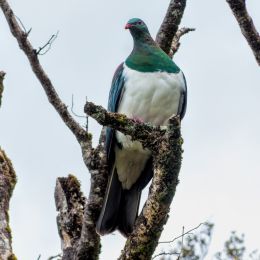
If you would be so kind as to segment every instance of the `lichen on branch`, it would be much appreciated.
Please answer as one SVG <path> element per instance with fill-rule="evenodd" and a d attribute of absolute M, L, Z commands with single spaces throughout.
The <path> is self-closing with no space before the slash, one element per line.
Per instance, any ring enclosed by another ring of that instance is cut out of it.
<path fill-rule="evenodd" d="M 0 149 L 0 224 L 1 222 L 0 229 L 0 259 L 6 260 L 9 259 L 15 259 L 12 249 L 12 238 L 11 229 L 9 223 L 9 205 L 12 194 L 17 181 L 15 172 L 11 162 L 3 150 Z"/>

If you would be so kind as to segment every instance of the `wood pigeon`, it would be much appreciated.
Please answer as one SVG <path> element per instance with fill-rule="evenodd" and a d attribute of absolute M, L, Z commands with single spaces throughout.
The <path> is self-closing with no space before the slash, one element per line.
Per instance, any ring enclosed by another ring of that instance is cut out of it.
<path fill-rule="evenodd" d="M 131 18 L 126 25 L 124 29 L 129 29 L 134 41 L 134 46 L 132 51 L 124 63 L 120 64 L 114 75 L 110 92 L 108 104 L 108 111 L 121 113 L 138 121 L 145 122 L 149 122 L 155 125 L 166 126 L 169 118 L 174 115 L 179 115 L 181 119 L 185 116 L 187 100 L 187 92 L 186 83 L 184 75 L 180 69 L 158 45 L 152 38 L 145 23 L 141 19 L 135 18 Z M 142 189 L 146 186 L 153 176 L 153 172 L 151 152 L 147 149 L 144 149 L 139 141 L 132 141 L 130 136 L 127 136 L 108 127 L 106 133 L 106 148 L 109 171 L 109 180 L 103 205 L 96 227 L 97 232 L 102 235 L 112 232 L 117 228 L 124 236 L 128 236 L 132 231 L 137 216 Z"/>

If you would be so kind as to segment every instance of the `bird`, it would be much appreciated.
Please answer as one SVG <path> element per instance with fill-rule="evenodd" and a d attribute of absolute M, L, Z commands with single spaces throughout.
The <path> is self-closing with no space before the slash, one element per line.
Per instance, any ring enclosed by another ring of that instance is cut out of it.
<path fill-rule="evenodd" d="M 159 46 L 153 39 L 149 32 L 147 25 L 140 18 L 131 18 L 124 27 L 129 30 L 133 39 L 133 50 L 123 63 L 118 66 L 113 77 L 108 102 L 108 111 L 120 113 L 124 114 L 128 117 L 140 122 L 150 123 L 157 126 L 166 126 L 170 117 L 177 114 L 182 120 L 186 112 L 187 100 L 187 88 L 185 76 L 181 70 L 173 61 Z M 111 128 L 107 127 L 105 141 L 109 178 L 101 212 L 96 223 L 96 231 L 101 235 L 109 234 L 117 229 L 123 236 L 128 237 L 133 230 L 134 224 L 138 214 L 140 199 L 142 191 L 152 178 L 153 174 L 153 161 L 151 153 L 149 149 L 143 147 L 139 141 L 132 141 L 130 136 L 125 135 Z"/>

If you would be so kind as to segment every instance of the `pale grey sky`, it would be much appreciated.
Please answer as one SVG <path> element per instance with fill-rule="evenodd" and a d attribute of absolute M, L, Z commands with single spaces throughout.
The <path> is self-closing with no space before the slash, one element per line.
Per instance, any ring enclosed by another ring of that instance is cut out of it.
<path fill-rule="evenodd" d="M 184 156 L 177 193 L 172 204 L 170 218 L 161 239 L 169 239 L 181 234 L 182 225 L 189 229 L 206 220 L 211 220 L 216 224 L 210 252 L 214 252 L 222 248 L 222 244 L 232 229 L 245 234 L 248 247 L 252 249 L 259 247 L 260 191 L 260 168 L 259 161 L 260 139 L 260 71 L 250 50 L 225 0 L 205 1 L 188 1 L 182 25 L 196 28 L 196 32 L 183 37 L 181 48 L 174 59 L 184 72 L 188 83 L 188 107 L 186 116 L 183 122 Z M 11 34 L 4 18 L 1 13 L 0 52 L 1 61 L 0 69 L 6 71 L 5 89 L 3 103 L 0 113 L 0 144 L 12 160 L 18 176 L 18 182 L 11 203 L 11 221 L 14 251 L 20 260 L 35 260 L 41 253 L 43 259 L 60 252 L 60 243 L 56 226 L 56 215 L 53 192 L 56 178 L 72 172 L 80 179 L 84 193 L 88 194 L 89 176 L 82 160 L 79 146 L 73 136 L 50 105 L 40 85 L 30 69 L 29 64 Z M 131 0 L 89 1 L 33 0 L 13 1 L 9 3 L 28 29 L 32 27 L 30 38 L 35 48 L 43 45 L 53 33 L 59 30 L 59 36 L 48 53 L 40 59 L 62 99 L 69 105 L 74 94 L 76 112 L 82 113 L 85 97 L 94 102 L 106 106 L 110 83 L 115 69 L 120 62 L 124 60 L 132 49 L 132 37 L 123 28 L 129 18 L 140 17 L 147 23 L 154 37 L 162 20 L 169 1 Z M 102 238 L 102 260 L 117 259 L 125 240 L 117 233 Z M 260 2 L 256 0 L 248 0 L 248 6 L 257 27 L 260 31 Z M 96 123 L 90 120 L 90 128 L 96 140 L 100 129 Z"/>

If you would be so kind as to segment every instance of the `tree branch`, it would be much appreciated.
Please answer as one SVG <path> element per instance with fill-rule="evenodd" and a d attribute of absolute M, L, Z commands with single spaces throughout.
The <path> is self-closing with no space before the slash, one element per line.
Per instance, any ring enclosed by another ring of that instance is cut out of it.
<path fill-rule="evenodd" d="M 62 260 L 68 260 L 73 259 L 74 251 L 75 244 L 77 244 L 80 238 L 83 222 L 83 218 L 85 203 L 85 198 L 80 190 L 80 185 L 78 181 L 75 176 L 70 175 L 66 178 L 58 178 L 56 182 L 55 193 L 55 198 L 56 208 L 59 213 L 57 217 L 57 222 L 59 234 L 62 242 L 62 247 L 63 253 Z"/>
<path fill-rule="evenodd" d="M 69 129 L 71 130 L 79 142 L 87 140 L 87 134 L 85 130 L 75 121 L 68 111 L 66 105 L 62 102 L 57 93 L 51 81 L 43 69 L 41 65 L 37 56 L 37 52 L 32 46 L 28 39 L 28 33 L 24 32 L 17 21 L 15 16 L 7 1 L 5 0 L 0 0 L 0 5 L 3 12 L 10 28 L 11 32 L 16 39 L 18 43 L 20 48 L 23 50 L 29 61 L 32 69 L 34 73 L 40 82 L 47 96 L 49 101 L 53 106 Z"/>
<path fill-rule="evenodd" d="M 121 114 L 108 112 L 103 108 L 87 101 L 85 108 L 85 112 L 90 116 L 97 120 L 102 125 L 111 127 L 127 135 L 131 136 L 133 140 L 137 140 L 152 151 L 154 162 L 154 175 L 147 200 L 140 215 L 137 220 L 132 234 L 128 238 L 125 247 L 119 259 L 150 259 L 158 243 L 163 227 L 167 222 L 170 205 L 174 196 L 178 182 L 178 175 L 180 170 L 182 157 L 182 140 L 180 132 L 180 122 L 178 117 L 174 117 L 169 120 L 169 125 L 167 130 L 162 130 L 158 127 L 153 126 L 136 122 Z"/>
<path fill-rule="evenodd" d="M 4 80 L 5 72 L 1 71 L 0 72 L 0 108 L 1 106 L 2 98 L 2 94 L 4 89 L 3 80 Z"/>
<path fill-rule="evenodd" d="M 242 34 L 243 34 L 252 50 L 258 64 L 260 67 L 260 37 L 258 32 L 256 29 L 252 19 L 249 14 L 246 7 L 246 1 L 244 0 L 226 0 L 230 7 L 240 27 Z"/>
<path fill-rule="evenodd" d="M 158 127 L 154 127 L 147 124 L 138 124 L 122 115 L 117 116 L 113 122 L 110 112 L 108 118 L 110 123 L 103 123 L 132 136 L 143 143 L 143 145 L 150 148 L 154 156 L 154 171 L 155 175 L 150 190 L 149 197 L 141 214 L 137 221 L 135 230 L 127 241 L 125 248 L 120 259 L 135 259 L 141 255 L 145 260 L 150 258 L 158 242 L 163 226 L 166 222 L 170 204 L 174 195 L 178 180 L 178 175 L 181 163 L 181 146 L 182 140 L 180 134 L 180 121 L 176 118 L 172 119 L 167 130 L 162 130 Z M 99 236 L 95 231 L 95 223 L 101 209 L 107 182 L 107 177 L 106 158 L 104 149 L 103 138 L 102 138 L 99 146 L 95 149 L 92 148 L 91 137 L 72 117 L 68 111 L 66 106 L 60 99 L 47 75 L 40 64 L 37 56 L 37 52 L 32 46 L 28 39 L 28 34 L 21 29 L 7 1 L 5 0 L 0 0 L 0 5 L 4 13 L 12 33 L 17 40 L 20 48 L 24 51 L 31 65 L 33 71 L 41 83 L 51 104 L 52 104 L 63 120 L 76 137 L 81 147 L 84 161 L 90 172 L 91 176 L 91 185 L 89 197 L 85 207 L 83 220 L 80 237 L 76 236 L 77 244 L 74 239 L 75 233 L 71 234 L 68 239 L 69 242 L 64 241 L 64 234 L 67 234 L 66 229 L 66 225 L 61 222 L 58 224 L 63 236 L 61 236 L 63 243 L 67 242 L 63 255 L 65 258 L 66 252 L 76 252 L 71 259 L 97 259 L 100 249 L 100 240 Z M 170 3 L 166 16 L 158 34 L 157 39 L 161 47 L 168 53 L 172 43 L 173 37 L 177 30 L 185 7 L 186 1 L 182 0 L 175 0 Z M 70 214 L 70 209 L 66 212 L 66 206 L 62 215 Z M 61 196 L 64 201 L 65 196 Z M 104 137 L 103 133 L 100 137 Z"/>
<path fill-rule="evenodd" d="M 195 28 L 190 28 L 184 27 L 178 30 L 173 38 L 172 43 L 169 54 L 170 58 L 171 56 L 171 59 L 178 50 L 180 46 L 180 38 L 184 35 L 192 31 L 195 31 Z"/>
<path fill-rule="evenodd" d="M 43 69 L 39 61 L 36 50 L 32 46 L 28 39 L 28 33 L 23 31 L 16 19 L 16 17 L 6 0 L 0 0 L 0 5 L 8 23 L 13 36 L 16 38 L 20 48 L 24 51 L 31 65 L 31 67 L 36 76 L 39 80 L 47 96 L 49 101 L 53 106 L 69 129 L 70 129 L 75 136 L 81 146 L 83 159 L 91 174 L 91 187 L 88 202 L 85 206 L 84 223 L 82 227 L 82 233 L 79 242 L 74 244 L 73 249 L 76 252 L 81 255 L 92 255 L 93 259 L 99 253 L 100 243 L 99 235 L 95 231 L 95 222 L 101 208 L 107 182 L 106 165 L 104 162 L 105 158 L 101 145 L 95 150 L 93 149 L 91 139 L 92 141 L 92 136 L 85 131 L 73 118 L 68 111 L 66 105 L 62 102 L 57 93 L 49 78 Z M 90 242 L 91 246 L 85 246 Z M 87 239 L 92 237 L 92 241 Z"/>
<path fill-rule="evenodd" d="M 170 49 L 172 44 L 173 38 L 175 35 L 178 29 L 178 27 L 180 23 L 186 6 L 186 0 L 171 0 L 166 14 L 162 24 L 157 34 L 156 39 L 157 42 L 162 49 L 168 54 L 170 53 Z"/>
<path fill-rule="evenodd" d="M 9 209 L 9 204 L 12 194 L 14 188 L 16 183 L 16 176 L 11 162 L 6 155 L 4 151 L 0 149 L 0 224 L 1 222 L 0 229 L 0 259 L 7 260 L 12 260 L 16 259 L 12 251 L 12 239 L 11 230 L 9 224 L 9 217 L 8 213 Z"/>

